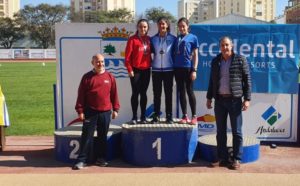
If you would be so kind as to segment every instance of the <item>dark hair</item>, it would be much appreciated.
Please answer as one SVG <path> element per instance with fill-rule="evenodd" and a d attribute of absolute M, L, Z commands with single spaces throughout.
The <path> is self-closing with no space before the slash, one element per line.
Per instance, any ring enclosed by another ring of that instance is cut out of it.
<path fill-rule="evenodd" d="M 161 20 L 162 21 L 166 22 L 168 26 L 167 31 L 168 32 L 172 31 L 171 30 L 170 25 L 170 21 L 165 17 L 160 17 L 157 21 L 158 24 Z"/>
<path fill-rule="evenodd" d="M 226 39 L 230 40 L 231 44 L 233 44 L 233 40 L 228 36 L 224 36 L 219 39 L 219 43 L 220 45 L 222 41 Z"/>
<path fill-rule="evenodd" d="M 188 25 L 186 26 L 189 26 L 189 22 L 187 18 L 183 17 L 179 19 L 177 23 L 177 26 L 180 22 L 184 22 Z"/>
<path fill-rule="evenodd" d="M 140 24 L 142 22 L 146 22 L 148 27 L 148 29 L 146 33 L 148 33 L 149 29 L 150 29 L 149 22 L 147 19 L 143 19 L 143 18 L 139 20 L 138 21 L 136 25 L 138 30 L 139 23 Z M 138 32 L 137 30 L 136 33 Z"/>

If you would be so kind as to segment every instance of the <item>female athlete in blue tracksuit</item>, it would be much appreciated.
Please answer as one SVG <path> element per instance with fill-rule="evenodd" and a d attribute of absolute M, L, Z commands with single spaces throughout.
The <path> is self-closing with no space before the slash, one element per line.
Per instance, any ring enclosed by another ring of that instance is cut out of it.
<path fill-rule="evenodd" d="M 165 96 L 166 116 L 166 122 L 170 124 L 174 123 L 173 122 L 172 113 L 172 103 L 173 81 L 173 61 L 172 57 L 173 49 L 173 44 L 176 39 L 174 35 L 170 34 L 170 23 L 168 19 L 162 17 L 162 18 L 158 19 L 157 23 L 158 29 L 158 33 L 151 38 L 151 47 L 153 53 L 152 68 L 152 75 L 154 98 L 154 111 L 155 113 L 153 118 L 152 123 L 157 123 L 159 119 L 161 101 L 162 85 L 163 83 Z"/>

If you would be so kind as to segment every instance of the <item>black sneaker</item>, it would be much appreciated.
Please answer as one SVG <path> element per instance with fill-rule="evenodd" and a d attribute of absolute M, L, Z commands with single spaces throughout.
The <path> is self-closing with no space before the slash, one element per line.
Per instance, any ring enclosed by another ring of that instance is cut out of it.
<path fill-rule="evenodd" d="M 167 124 L 174 124 L 174 122 L 172 118 L 167 118 L 166 121 Z"/>
<path fill-rule="evenodd" d="M 147 124 L 147 121 L 145 117 L 141 117 L 140 122 L 138 123 L 143 124 Z"/>
<path fill-rule="evenodd" d="M 212 162 L 210 163 L 210 167 L 213 167 L 211 168 L 216 167 L 227 167 L 231 164 L 227 161 L 225 160 L 219 160 L 221 161 Z"/>
<path fill-rule="evenodd" d="M 153 119 L 151 121 L 152 124 L 157 124 L 159 122 L 158 117 L 153 117 Z"/>
<path fill-rule="evenodd" d="M 136 125 L 137 123 L 137 119 L 133 118 L 131 121 L 130 120 L 128 124 L 132 125 Z"/>
<path fill-rule="evenodd" d="M 241 162 L 239 160 L 235 160 L 230 164 L 229 168 L 233 170 L 239 170 L 241 166 Z"/>
<path fill-rule="evenodd" d="M 97 159 L 95 163 L 97 166 L 104 167 L 108 166 L 108 162 L 107 162 L 102 158 L 98 159 Z"/>
<path fill-rule="evenodd" d="M 88 165 L 87 164 L 83 162 L 79 162 L 75 164 L 72 169 L 75 170 L 79 170 L 84 168 Z"/>

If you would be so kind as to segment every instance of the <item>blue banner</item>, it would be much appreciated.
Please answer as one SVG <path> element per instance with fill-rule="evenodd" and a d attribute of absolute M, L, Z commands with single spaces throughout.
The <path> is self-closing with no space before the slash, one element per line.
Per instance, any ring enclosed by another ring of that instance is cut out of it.
<path fill-rule="evenodd" d="M 244 55 L 247 59 L 251 71 L 252 83 L 252 92 L 257 93 L 281 93 L 294 94 L 298 93 L 298 75 L 300 32 L 300 26 L 296 24 L 294 25 L 268 25 L 191 25 L 191 32 L 197 36 L 200 44 L 199 53 L 198 77 L 194 85 L 195 90 L 203 91 L 207 90 L 209 78 L 211 61 L 219 52 L 219 39 L 224 36 L 228 36 L 233 39 L 234 51 L 239 54 Z"/>

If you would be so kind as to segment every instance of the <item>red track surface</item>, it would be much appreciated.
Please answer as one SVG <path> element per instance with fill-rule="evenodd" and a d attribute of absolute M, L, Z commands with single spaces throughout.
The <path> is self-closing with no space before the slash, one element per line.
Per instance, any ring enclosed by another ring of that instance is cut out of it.
<path fill-rule="evenodd" d="M 272 149 L 268 146 L 261 146 L 261 156 L 259 160 L 253 163 L 243 164 L 241 170 L 235 171 L 220 167 L 214 168 L 210 168 L 208 162 L 199 159 L 191 164 L 177 166 L 175 167 L 138 167 L 128 164 L 120 159 L 117 159 L 111 162 L 109 167 L 102 168 L 95 166 L 91 166 L 83 170 L 75 171 L 71 169 L 72 165 L 70 164 L 60 162 L 55 160 L 54 149 L 54 138 L 50 136 L 25 136 L 27 137 L 19 136 L 18 137 L 10 136 L 6 138 L 6 147 L 4 151 L 0 153 L 0 173 L 36 173 L 53 173 L 51 174 L 58 173 L 190 173 L 199 173 L 203 172 L 210 173 L 231 173 L 235 172 L 250 173 L 272 173 L 295 174 L 300 174 L 300 147 L 283 147 L 279 146 L 275 149 Z"/>

